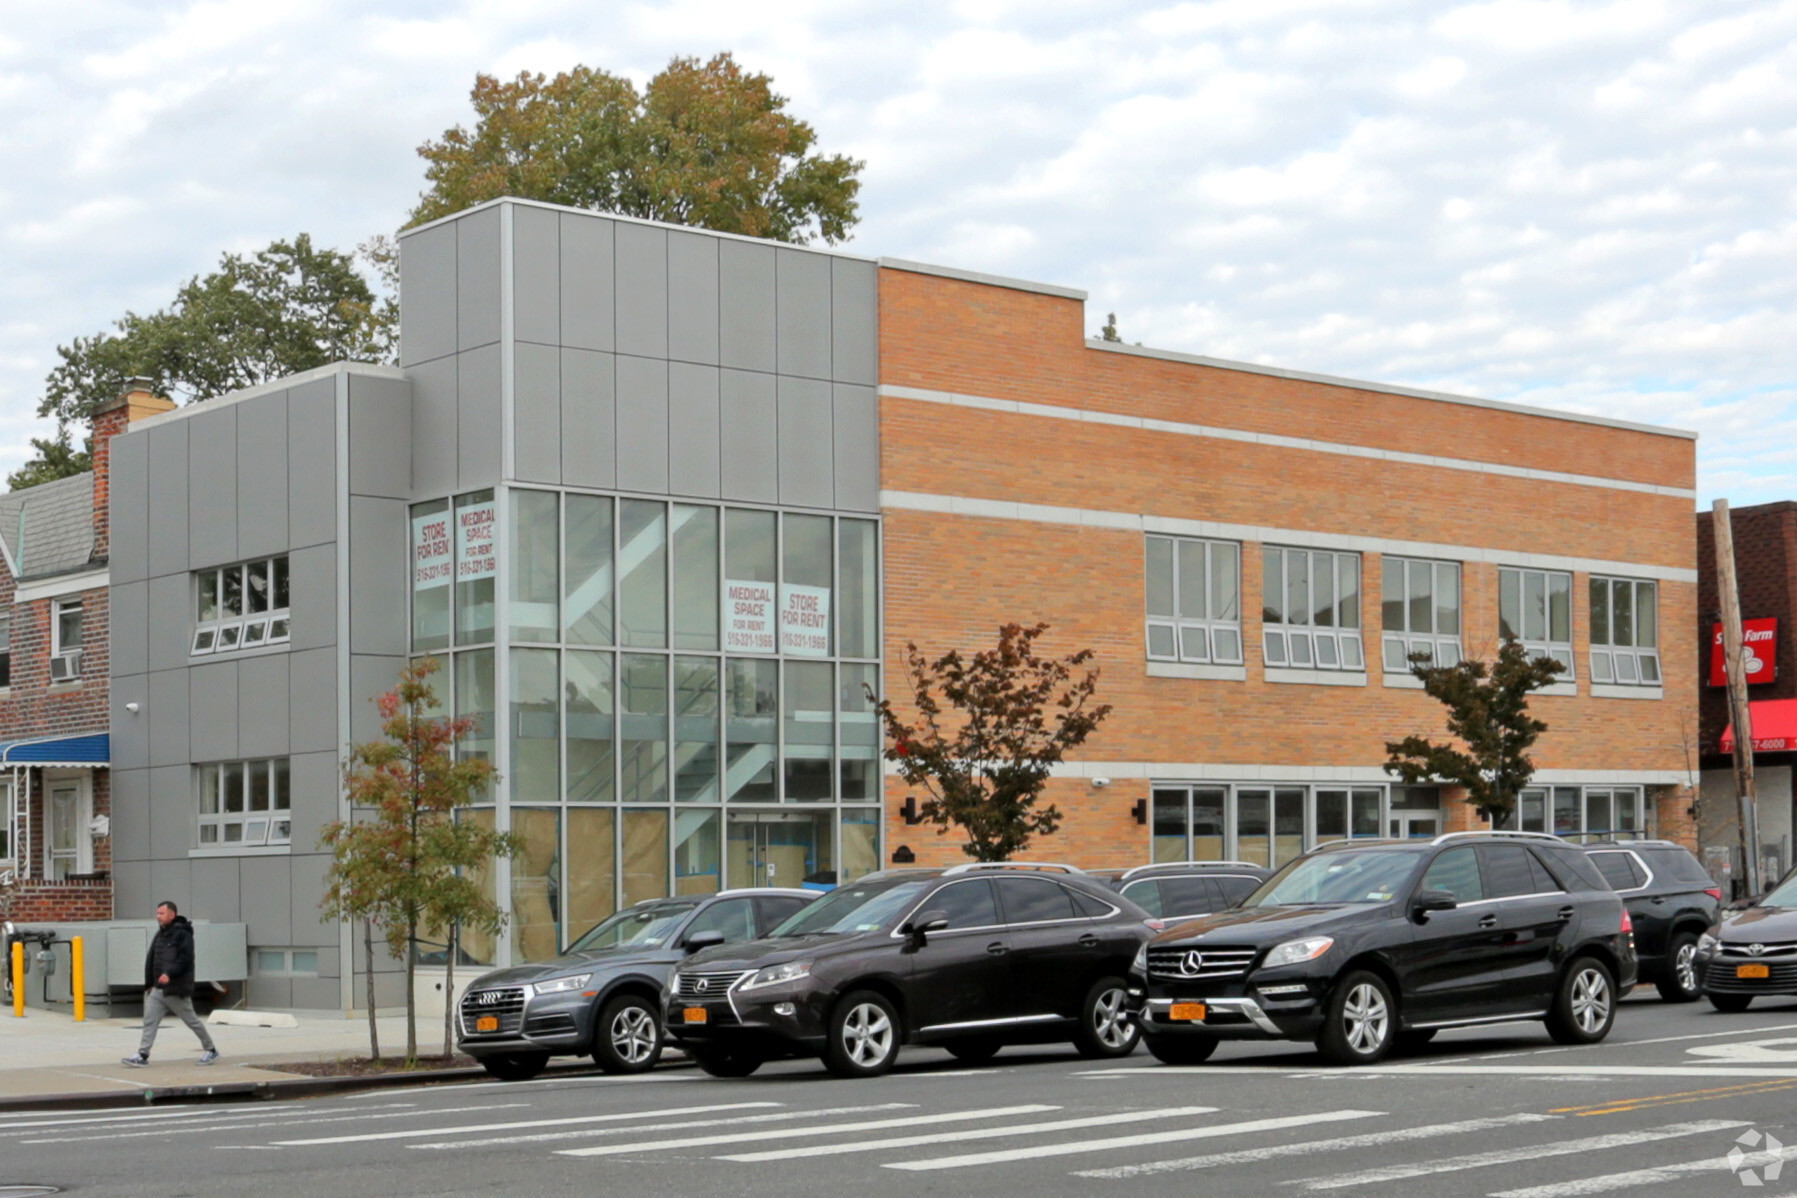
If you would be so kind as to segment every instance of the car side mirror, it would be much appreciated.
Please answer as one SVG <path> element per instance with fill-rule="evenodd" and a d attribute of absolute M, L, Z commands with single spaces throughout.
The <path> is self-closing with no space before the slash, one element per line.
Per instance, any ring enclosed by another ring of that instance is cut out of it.
<path fill-rule="evenodd" d="M 923 912 L 903 930 L 919 945 L 926 943 L 927 934 L 947 929 L 949 922 L 946 912 L 939 909 L 932 909 Z"/>
<path fill-rule="evenodd" d="M 726 943 L 726 938 L 723 932 L 718 930 L 703 930 L 692 934 L 685 938 L 683 946 L 687 952 L 691 953 Z"/>
<path fill-rule="evenodd" d="M 1448 890 L 1429 889 L 1418 892 L 1413 902 L 1412 909 L 1417 916 L 1425 915 L 1430 912 L 1452 910 L 1458 906 L 1456 895 Z"/>

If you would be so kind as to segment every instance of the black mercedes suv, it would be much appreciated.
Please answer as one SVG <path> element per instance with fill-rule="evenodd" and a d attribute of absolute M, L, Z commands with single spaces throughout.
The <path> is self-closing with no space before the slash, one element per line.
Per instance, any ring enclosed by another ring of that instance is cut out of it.
<path fill-rule="evenodd" d="M 1168 922 L 1192 918 L 1233 907 L 1255 891 L 1272 871 L 1246 862 L 1218 860 L 1159 863 L 1118 870 L 1096 871 L 1091 875 L 1123 895 L 1147 912 Z"/>
<path fill-rule="evenodd" d="M 820 1056 L 829 1070 L 841 1077 L 870 1077 L 888 1071 L 905 1043 L 939 1044 L 969 1063 L 990 1059 L 1003 1045 L 1071 1039 L 1083 1056 L 1117 1058 L 1135 1049 L 1139 1031 L 1126 1012 L 1126 974 L 1131 958 L 1159 924 L 1130 902 L 1072 867 L 1012 862 L 878 872 L 841 886 L 757 942 L 711 949 L 686 959 L 672 973 L 665 998 L 666 1032 L 709 1074 L 739 1078 L 773 1057 Z"/>
<path fill-rule="evenodd" d="M 1424 841 L 1342 841 L 1320 847 L 1284 866 L 1239 907 L 1171 928 L 1144 945 L 1131 969 L 1132 999 L 1149 1051 L 1166 1063 L 1197 1063 L 1209 1057 L 1221 1037 L 1313 1039 L 1326 1058 L 1342 1064 L 1376 1063 L 1397 1045 L 1421 1045 L 1443 1027 L 1542 1019 L 1557 1042 L 1589 1044 L 1608 1035 L 1618 996 L 1636 980 L 1635 955 L 1624 905 L 1578 847 L 1540 833 L 1455 833 Z"/>
<path fill-rule="evenodd" d="M 1797 995 L 1797 871 L 1791 872 L 1773 890 L 1744 908 L 1726 911 L 1718 924 L 1700 937 L 1696 959 L 1697 978 L 1703 994 L 1719 1012 L 1744 1012 L 1756 996 Z"/>
<path fill-rule="evenodd" d="M 631 1074 L 653 1068 L 661 1054 L 660 993 L 671 968 L 689 953 L 729 942 L 751 941 L 817 899 L 819 891 L 775 888 L 726 890 L 716 895 L 646 900 L 601 921 L 553 961 L 498 970 L 483 975 L 468 987 L 459 1004 L 460 1047 L 499 1079 L 523 1080 L 539 1074 L 553 1055 L 591 1055 L 602 1071 Z"/>
<path fill-rule="evenodd" d="M 1682 846 L 1662 839 L 1621 842 L 1586 843 L 1582 848 L 1625 902 L 1633 926 L 1640 982 L 1654 984 L 1664 1001 L 1692 1002 L 1701 994 L 1696 971 L 1697 947 L 1701 936 L 1718 920 L 1723 893 L 1695 856 Z"/>

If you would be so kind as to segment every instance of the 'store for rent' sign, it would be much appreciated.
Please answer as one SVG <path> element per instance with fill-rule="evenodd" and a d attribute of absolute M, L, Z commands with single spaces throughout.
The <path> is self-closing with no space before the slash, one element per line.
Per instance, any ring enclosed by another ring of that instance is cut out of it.
<path fill-rule="evenodd" d="M 448 585 L 453 575 L 451 527 L 451 515 L 447 511 L 413 518 L 413 549 L 414 591 L 422 591 Z"/>
<path fill-rule="evenodd" d="M 827 656 L 829 651 L 829 618 L 830 592 L 828 588 L 793 585 L 782 586 L 780 619 L 782 651 L 788 655 L 811 656 Z"/>

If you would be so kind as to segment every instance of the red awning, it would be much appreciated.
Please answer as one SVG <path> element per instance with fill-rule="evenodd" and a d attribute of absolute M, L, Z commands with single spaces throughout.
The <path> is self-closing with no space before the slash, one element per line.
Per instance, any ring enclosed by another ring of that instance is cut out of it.
<path fill-rule="evenodd" d="M 1752 736 L 1752 745 L 1754 752 L 1797 751 L 1797 699 L 1749 701 Z M 1720 748 L 1722 752 L 1733 752 L 1735 740 L 1732 722 L 1722 734 Z"/>

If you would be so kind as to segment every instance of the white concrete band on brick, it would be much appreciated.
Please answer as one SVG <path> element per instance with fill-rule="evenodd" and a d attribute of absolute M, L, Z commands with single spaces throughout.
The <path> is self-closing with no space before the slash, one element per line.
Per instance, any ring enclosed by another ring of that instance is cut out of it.
<path fill-rule="evenodd" d="M 880 396 L 1076 422 L 1100 424 L 1193 437 L 1252 444 L 1555 483 L 1588 486 L 1695 500 L 1696 490 L 1559 471 L 1544 470 L 1311 439 L 1131 416 L 1090 409 L 1007 400 L 893 385 L 881 385 Z"/>
<path fill-rule="evenodd" d="M 1238 524 L 892 490 L 881 491 L 881 508 L 1148 533 L 1156 533 L 1336 550 L 1425 557 L 1532 568 L 1623 575 L 1635 578 L 1693 584 L 1698 580 L 1696 569 L 1468 546 Z"/>
<path fill-rule="evenodd" d="M 1392 783 L 1396 780 L 1379 766 L 1216 763 L 1085 760 L 1057 764 L 1050 773 L 1054 778 L 1146 780 L 1170 783 L 1188 782 L 1369 784 Z M 1531 779 L 1533 785 L 1678 785 L 1692 782 L 1688 772 L 1680 769 L 1537 769 Z M 887 776 L 898 776 L 896 766 L 888 762 L 883 769 Z"/>

